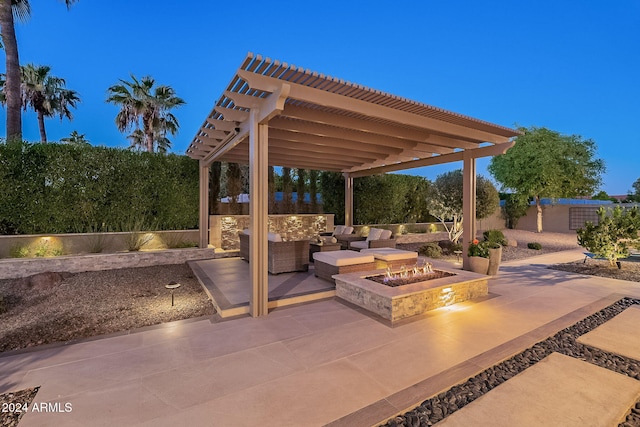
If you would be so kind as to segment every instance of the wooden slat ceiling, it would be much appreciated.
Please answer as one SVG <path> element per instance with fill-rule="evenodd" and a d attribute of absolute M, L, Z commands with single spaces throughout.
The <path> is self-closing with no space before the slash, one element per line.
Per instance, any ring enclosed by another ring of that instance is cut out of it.
<path fill-rule="evenodd" d="M 249 111 L 256 106 L 260 108 L 272 97 L 278 96 L 286 85 L 286 99 L 283 110 L 269 120 L 269 165 L 344 172 L 362 172 L 375 167 L 449 155 L 459 151 L 478 148 L 482 145 L 506 143 L 520 133 L 512 129 L 392 95 L 249 53 L 197 133 L 187 151 L 188 156 L 207 162 L 220 161 L 249 163 L 248 136 Z"/>

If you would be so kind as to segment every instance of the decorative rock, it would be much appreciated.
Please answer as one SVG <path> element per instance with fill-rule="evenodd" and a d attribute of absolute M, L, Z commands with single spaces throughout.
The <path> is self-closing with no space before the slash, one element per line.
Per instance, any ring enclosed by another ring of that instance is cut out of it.
<path fill-rule="evenodd" d="M 508 239 L 507 244 L 507 246 L 513 247 L 517 247 L 518 246 L 518 242 L 514 239 Z"/>
<path fill-rule="evenodd" d="M 638 361 L 629 358 L 586 346 L 576 342 L 577 338 L 601 325 L 634 304 L 640 305 L 640 299 L 623 298 L 610 306 L 561 331 L 555 335 L 534 345 L 511 358 L 491 367 L 462 383 L 425 401 L 417 408 L 388 422 L 385 426 L 413 425 L 407 421 L 416 416 L 420 418 L 421 425 L 427 426 L 432 425 L 504 382 L 541 360 L 553 352 L 558 352 L 569 356 L 588 361 L 596 365 L 640 380 L 640 367 Z M 631 408 L 624 422 L 619 426 L 630 427 L 640 427 L 640 400 Z"/>

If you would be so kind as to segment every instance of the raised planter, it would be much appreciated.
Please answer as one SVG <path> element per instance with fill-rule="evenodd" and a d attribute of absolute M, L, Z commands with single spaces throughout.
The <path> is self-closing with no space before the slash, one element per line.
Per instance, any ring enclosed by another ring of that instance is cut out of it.
<path fill-rule="evenodd" d="M 234 255 L 238 253 L 217 253 L 211 248 L 187 248 L 185 249 L 170 249 L 154 251 L 127 252 L 103 254 L 92 254 L 65 256 L 46 258 L 22 258 L 0 259 L 0 279 L 19 278 L 29 276 L 47 271 L 70 272 L 98 271 L 103 270 L 171 264 L 179 264 L 191 260 L 209 259 Z"/>

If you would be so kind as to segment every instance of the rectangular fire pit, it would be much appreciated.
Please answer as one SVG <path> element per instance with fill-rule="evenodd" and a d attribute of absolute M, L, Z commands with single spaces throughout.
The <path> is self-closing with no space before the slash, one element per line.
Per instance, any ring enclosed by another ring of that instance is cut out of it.
<path fill-rule="evenodd" d="M 432 280 L 428 280 L 416 283 L 392 287 L 369 280 L 368 276 L 386 273 L 382 270 L 333 275 L 336 285 L 336 295 L 345 300 L 368 310 L 393 323 L 438 308 L 488 295 L 487 276 L 467 271 L 460 270 L 450 271 L 439 269 L 453 275 Z"/>

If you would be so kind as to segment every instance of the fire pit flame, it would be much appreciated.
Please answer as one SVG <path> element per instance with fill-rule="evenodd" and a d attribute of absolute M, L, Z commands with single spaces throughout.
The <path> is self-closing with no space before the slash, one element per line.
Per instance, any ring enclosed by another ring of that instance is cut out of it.
<path fill-rule="evenodd" d="M 399 272 L 393 272 L 390 267 L 386 267 L 386 272 L 382 275 L 381 280 L 383 284 L 391 284 L 392 287 L 394 282 L 406 282 L 407 280 L 412 281 L 422 278 L 426 280 L 430 279 L 435 273 L 431 264 L 425 261 L 424 264 L 420 266 L 417 264 L 410 269 L 403 265 L 400 268 Z"/>

